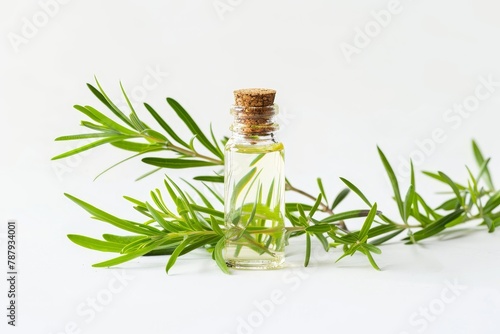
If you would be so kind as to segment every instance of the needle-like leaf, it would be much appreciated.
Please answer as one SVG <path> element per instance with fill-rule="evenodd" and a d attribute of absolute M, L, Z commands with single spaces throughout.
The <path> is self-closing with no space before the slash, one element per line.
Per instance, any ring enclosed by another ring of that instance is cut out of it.
<path fill-rule="evenodd" d="M 321 178 L 317 178 L 317 184 L 321 194 L 326 203 L 326 206 L 328 206 L 328 201 L 324 187 L 323 182 Z"/>
<path fill-rule="evenodd" d="M 309 263 L 310 259 L 311 251 L 311 238 L 309 234 L 307 232 L 306 235 L 306 251 L 304 263 L 304 267 L 307 267 Z"/>
<path fill-rule="evenodd" d="M 204 146 L 211 152 L 215 155 L 221 159 L 223 159 L 223 156 L 220 151 L 210 141 L 201 130 L 197 124 L 181 105 L 175 100 L 171 98 L 167 98 L 168 103 L 176 113 L 179 117 L 186 125 L 192 133 L 200 142 Z"/>
<path fill-rule="evenodd" d="M 121 141 L 128 137 L 124 136 L 117 135 L 117 136 L 110 137 L 99 140 L 93 142 L 75 149 L 66 152 L 62 154 L 56 156 L 52 158 L 52 160 L 56 160 L 68 157 L 82 152 L 96 147 L 104 144 L 116 142 Z"/>
<path fill-rule="evenodd" d="M 144 104 L 144 105 L 149 112 L 158 123 L 168 134 L 173 139 L 178 143 L 183 146 L 187 148 L 189 147 L 187 143 L 181 139 L 169 125 L 160 116 L 149 104 L 145 103 Z"/>
<path fill-rule="evenodd" d="M 380 158 L 383 164 L 388 176 L 393 189 L 395 201 L 396 201 L 400 214 L 400 215 L 404 220 L 404 204 L 402 200 L 397 179 L 397 178 L 388 160 L 382 150 L 378 147 L 377 147 Z"/>
<path fill-rule="evenodd" d="M 144 163 L 163 168 L 178 169 L 201 167 L 215 166 L 215 164 L 211 162 L 201 160 L 189 159 L 169 158 L 165 158 L 150 157 L 146 158 L 141 159 Z"/>
<path fill-rule="evenodd" d="M 94 95 L 109 109 L 118 117 L 125 123 L 131 127 L 132 127 L 132 123 L 130 121 L 123 112 L 120 111 L 116 106 L 108 97 L 105 93 L 97 79 L 96 77 L 95 79 L 97 84 L 99 88 L 99 90 L 98 90 L 93 86 L 91 84 L 87 84 L 87 86 Z"/>
<path fill-rule="evenodd" d="M 334 200 L 331 207 L 331 210 L 334 210 L 346 197 L 349 194 L 350 190 L 349 188 L 345 188 L 340 192 Z"/>
<path fill-rule="evenodd" d="M 123 244 L 108 241 L 104 241 L 79 235 L 69 234 L 67 236 L 71 241 L 80 246 L 91 249 L 103 252 L 111 252 L 120 253 L 123 247 Z"/>
<path fill-rule="evenodd" d="M 223 249 L 225 245 L 225 239 L 223 236 L 217 243 L 214 250 L 214 257 L 216 262 L 218 266 L 224 273 L 228 274 L 230 273 L 227 265 L 224 259 L 223 254 Z"/>
<path fill-rule="evenodd" d="M 361 191 L 356 186 L 346 179 L 341 177 L 340 176 L 341 181 L 345 184 L 346 184 L 349 189 L 350 189 L 360 197 L 367 205 L 371 207 L 372 205 L 371 203 Z"/>
<path fill-rule="evenodd" d="M 484 171 L 482 175 L 484 175 L 484 179 L 490 190 L 494 190 L 495 189 L 493 183 L 490 171 L 489 171 L 486 160 L 483 155 L 476 142 L 473 139 L 472 144 L 473 152 L 477 162 L 478 165 L 481 169 L 484 165 Z"/>

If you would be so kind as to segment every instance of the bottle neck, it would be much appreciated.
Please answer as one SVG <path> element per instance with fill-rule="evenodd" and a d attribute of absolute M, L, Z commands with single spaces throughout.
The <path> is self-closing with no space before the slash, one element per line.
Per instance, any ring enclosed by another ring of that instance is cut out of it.
<path fill-rule="evenodd" d="M 280 128 L 276 121 L 276 116 L 279 110 L 277 105 L 269 105 L 271 106 L 259 107 L 255 107 L 233 106 L 230 113 L 234 116 L 234 120 L 230 128 L 233 133 L 233 137 L 238 137 L 257 140 L 273 140 L 274 136 L 274 133 Z"/>
<path fill-rule="evenodd" d="M 233 144 L 250 145 L 264 146 L 269 145 L 275 144 L 280 142 L 275 133 L 264 134 L 254 135 L 243 134 L 235 132 L 233 132 L 229 142 Z"/>

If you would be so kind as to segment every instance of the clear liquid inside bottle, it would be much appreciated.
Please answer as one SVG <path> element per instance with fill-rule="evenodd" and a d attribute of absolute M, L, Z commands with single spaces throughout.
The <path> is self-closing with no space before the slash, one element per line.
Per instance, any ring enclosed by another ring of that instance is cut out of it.
<path fill-rule="evenodd" d="M 256 138 L 249 140 L 243 137 L 230 139 L 226 145 L 225 160 L 225 213 L 226 235 L 225 259 L 228 266 L 239 269 L 271 269 L 281 267 L 284 261 L 285 235 L 283 211 L 284 207 L 285 175 L 284 170 L 284 151 L 283 144 L 275 141 L 272 136 L 265 138 Z"/>

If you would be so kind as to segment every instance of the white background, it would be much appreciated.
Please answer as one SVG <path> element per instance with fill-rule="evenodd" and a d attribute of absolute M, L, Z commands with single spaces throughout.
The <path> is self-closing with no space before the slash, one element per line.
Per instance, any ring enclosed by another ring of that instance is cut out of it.
<path fill-rule="evenodd" d="M 242 0 L 170 1 L 60 1 L 2 1 L 0 8 L 0 97 L 2 157 L 0 161 L 0 220 L 16 219 L 19 224 L 19 327 L 10 329 L 2 312 L 2 332 L 17 333 L 299 333 L 304 331 L 398 333 L 497 333 L 500 326 L 500 236 L 475 229 L 426 241 L 421 246 L 387 245 L 377 259 L 383 271 L 374 272 L 364 258 L 356 256 L 334 265 L 339 250 L 325 256 L 319 251 L 307 269 L 301 268 L 303 248 L 301 239 L 289 248 L 286 270 L 267 272 L 238 272 L 231 276 L 222 275 L 207 255 L 201 251 L 179 260 L 169 276 L 164 273 L 165 257 L 139 259 L 116 269 L 93 269 L 90 265 L 110 256 L 77 247 L 66 238 L 68 232 L 94 236 L 116 230 L 95 221 L 63 196 L 65 191 L 125 218 L 138 216 L 120 196 L 127 194 L 146 199 L 150 190 L 162 184 L 161 172 L 139 183 L 132 180 L 150 169 L 137 161 L 125 164 L 93 182 L 94 176 L 127 154 L 107 147 L 55 163 L 49 158 L 77 145 L 52 141 L 57 136 L 84 131 L 78 125 L 83 116 L 71 107 L 76 103 L 105 109 L 84 86 L 96 75 L 112 98 L 120 99 L 120 79 L 147 121 L 149 117 L 140 105 L 145 100 L 167 117 L 186 137 L 187 133 L 164 101 L 166 96 L 177 98 L 207 131 L 210 121 L 219 135 L 228 135 L 229 113 L 233 89 L 248 87 L 276 88 L 281 111 L 281 136 L 287 148 L 287 175 L 295 185 L 315 193 L 315 178 L 322 176 L 331 197 L 343 188 L 338 178 L 344 176 L 356 184 L 389 215 L 396 216 L 388 182 L 375 150 L 378 144 L 385 151 L 400 176 L 403 190 L 409 182 L 402 162 L 412 158 L 419 170 L 442 170 L 458 180 L 466 177 L 465 163 L 476 169 L 470 147 L 471 138 L 475 138 L 485 153 L 494 157 L 490 165 L 495 176 L 500 169 L 498 138 L 500 88 L 497 83 L 481 101 L 474 97 L 477 89 L 486 94 L 481 80 L 500 81 L 499 61 L 500 7 L 494 0 L 401 0 L 390 18 L 379 13 L 392 7 L 389 1 L 246 1 Z M 419 190 L 438 205 L 441 186 L 419 174 Z M 364 206 L 352 195 L 340 209 L 347 210 Z M 453 106 L 470 102 L 469 109 L 460 117 Z M 1 309 L 6 302 L 6 281 L 0 283 Z M 373 12 L 383 16 L 385 28 L 377 24 Z M 93 312 L 89 303 L 93 298 L 99 303 Z M 357 52 L 346 57 L 347 44 Z M 2 226 L 2 246 L 4 250 L 6 228 Z M 117 275 L 126 275 L 125 283 L 115 280 Z M 192 173 L 167 172 L 175 177 Z M 429 318 L 421 314 L 430 308 Z M 360 35 L 366 28 L 371 36 Z M 440 139 L 431 139 L 436 130 Z"/>

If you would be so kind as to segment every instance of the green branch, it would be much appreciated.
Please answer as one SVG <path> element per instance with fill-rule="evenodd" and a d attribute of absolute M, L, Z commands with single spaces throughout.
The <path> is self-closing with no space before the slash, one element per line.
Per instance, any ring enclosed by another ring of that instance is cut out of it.
<path fill-rule="evenodd" d="M 223 272 L 229 272 L 222 255 L 226 236 L 222 197 L 215 188 L 216 183 L 224 182 L 220 169 L 224 164 L 224 155 L 220 147 L 224 147 L 227 137 L 217 141 L 211 127 L 208 136 L 181 105 L 173 99 L 167 97 L 167 103 L 193 136 L 189 139 L 180 137 L 158 112 L 145 102 L 144 106 L 161 128 L 156 131 L 139 118 L 122 86 L 121 90 L 129 108 L 129 117 L 112 102 L 96 79 L 97 88 L 89 84 L 90 90 L 118 120 L 112 119 L 93 107 L 78 105 L 74 108 L 90 119 L 80 123 L 93 132 L 57 137 L 57 141 L 86 140 L 82 146 L 56 156 L 52 159 L 62 159 L 106 144 L 134 154 L 111 166 L 106 171 L 136 157 L 146 155 L 141 161 L 157 168 L 139 178 L 144 177 L 163 168 L 171 169 L 186 168 L 211 168 L 213 173 L 193 177 L 197 185 L 186 182 L 192 193 L 188 192 L 168 177 L 165 181 L 163 190 L 158 189 L 152 190 L 150 202 L 126 197 L 135 209 L 145 217 L 143 222 L 135 222 L 111 214 L 71 195 L 66 196 L 89 213 L 91 217 L 125 231 L 127 235 L 102 234 L 102 240 L 73 234 L 68 235 L 69 239 L 77 245 L 98 251 L 116 253 L 117 257 L 94 265 L 98 267 L 114 266 L 145 255 L 171 255 L 165 267 L 168 272 L 173 267 L 178 258 L 198 248 L 203 248 L 212 253 L 212 257 Z M 389 160 L 382 150 L 378 148 L 380 159 L 390 181 L 399 215 L 398 219 L 388 218 L 353 182 L 340 178 L 347 188 L 340 190 L 332 202 L 328 202 L 328 194 L 321 179 L 317 179 L 318 193 L 316 197 L 286 181 L 286 190 L 297 193 L 308 199 L 310 203 L 287 202 L 285 214 L 290 226 L 286 227 L 286 237 L 291 238 L 305 236 L 305 266 L 309 265 L 312 245 L 311 239 L 316 238 L 327 252 L 340 246 L 340 255 L 337 261 L 357 253 L 364 255 L 375 270 L 380 270 L 372 255 L 382 253 L 377 246 L 392 240 L 406 230 L 407 234 L 401 241 L 413 244 L 438 235 L 444 231 L 467 222 L 475 221 L 489 232 L 494 232 L 500 225 L 500 191 L 495 189 L 492 176 L 488 166 L 491 159 L 484 156 L 475 140 L 471 147 L 479 169 L 475 174 L 467 167 L 469 176 L 466 182 L 458 183 L 442 171 L 423 173 L 437 181 L 446 189 L 444 202 L 432 207 L 417 190 L 415 171 L 411 163 L 411 182 L 406 192 L 402 190 Z M 243 227 L 237 232 L 250 241 L 256 250 L 269 251 L 253 235 L 280 233 L 271 228 Z M 238 219 L 268 219 L 275 214 L 266 206 L 255 203 L 250 210 L 242 210 Z M 352 190 L 368 208 L 337 212 L 344 199 Z M 354 219 L 365 219 L 360 230 L 347 229 L 347 223 Z M 259 175 L 253 171 L 244 182 L 253 182 Z M 204 186 L 215 199 L 208 198 L 200 190 Z M 162 151 L 170 152 L 170 156 L 149 156 Z M 196 146 L 200 146 L 206 152 L 200 153 Z"/>

